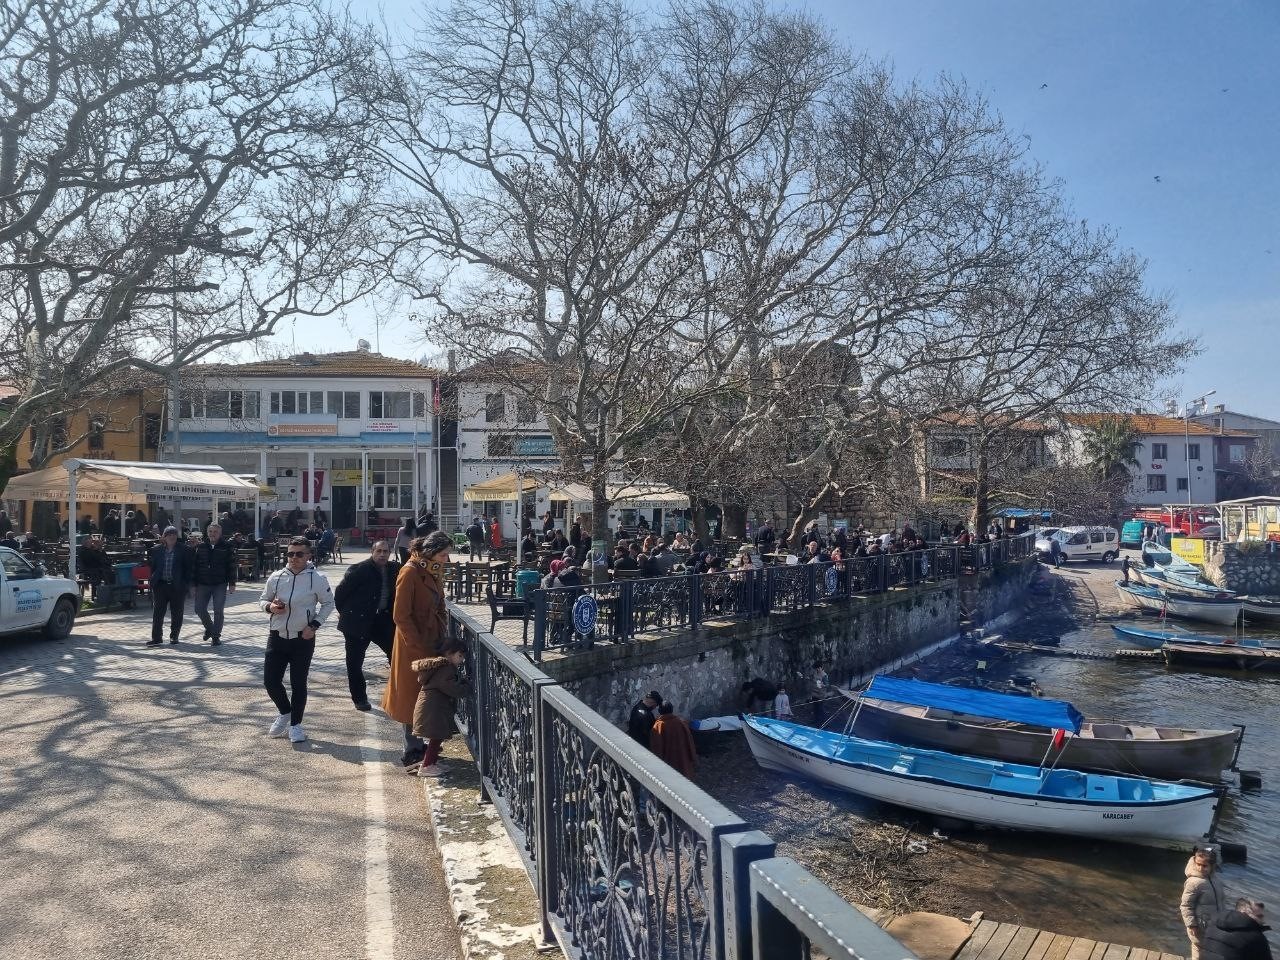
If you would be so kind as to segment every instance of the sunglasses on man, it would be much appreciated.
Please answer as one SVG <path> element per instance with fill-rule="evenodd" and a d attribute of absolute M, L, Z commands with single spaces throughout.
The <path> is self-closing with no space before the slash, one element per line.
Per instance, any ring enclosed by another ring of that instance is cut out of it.
<path fill-rule="evenodd" d="M 286 555 L 290 558 L 299 557 L 306 557 L 307 553 L 304 551 L 288 551 Z"/>

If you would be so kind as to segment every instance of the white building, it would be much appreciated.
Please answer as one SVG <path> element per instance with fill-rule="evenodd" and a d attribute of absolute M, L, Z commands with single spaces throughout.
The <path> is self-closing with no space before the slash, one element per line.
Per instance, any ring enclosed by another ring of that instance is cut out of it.
<path fill-rule="evenodd" d="M 277 494 L 274 508 L 287 512 L 299 508 L 308 519 L 317 507 L 323 510 L 337 532 L 371 529 L 380 536 L 419 507 L 436 505 L 438 452 L 433 445 L 435 372 L 416 363 L 361 350 L 328 354 L 301 354 L 285 359 L 237 365 L 203 365 L 190 368 L 184 375 L 177 428 L 166 430 L 161 457 L 167 461 L 217 463 L 233 473 L 254 474 Z M 171 396 L 168 423 L 173 424 L 173 401 Z"/>
<path fill-rule="evenodd" d="M 1128 501 L 1135 506 L 1157 506 L 1182 503 L 1209 504 L 1218 501 L 1218 473 L 1230 470 L 1229 460 L 1248 448 L 1257 439 L 1255 435 L 1242 433 L 1221 433 L 1193 420 L 1188 423 L 1182 419 L 1152 414 L 1080 414 L 1067 417 L 1070 455 L 1083 460 L 1083 440 L 1085 432 L 1106 418 L 1124 417 L 1131 423 L 1141 438 L 1134 451 L 1134 458 L 1139 463 L 1128 465 L 1132 478 Z"/>

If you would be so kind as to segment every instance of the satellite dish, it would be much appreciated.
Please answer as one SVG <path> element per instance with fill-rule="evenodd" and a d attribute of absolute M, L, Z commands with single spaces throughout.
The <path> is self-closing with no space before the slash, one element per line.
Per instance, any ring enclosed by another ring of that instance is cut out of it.
<path fill-rule="evenodd" d="M 368 353 L 371 348 L 370 342 L 364 339 L 359 339 L 357 343 L 357 348 L 358 352 Z"/>

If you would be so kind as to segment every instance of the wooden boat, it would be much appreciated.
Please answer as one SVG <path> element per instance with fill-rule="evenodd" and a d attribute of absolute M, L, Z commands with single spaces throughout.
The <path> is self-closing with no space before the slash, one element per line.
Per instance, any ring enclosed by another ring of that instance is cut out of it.
<path fill-rule="evenodd" d="M 1126 604 L 1157 614 L 1172 616 L 1231 626 L 1239 619 L 1242 602 L 1232 597 L 1214 598 L 1197 598 L 1175 595 L 1169 591 L 1146 585 L 1128 584 L 1116 581 L 1116 589 Z"/>
<path fill-rule="evenodd" d="M 859 698 L 848 732 L 867 739 L 920 746 L 950 752 L 1026 764 L 1038 764 L 1052 751 L 1052 728 L 1008 718 L 1025 715 L 1014 701 L 1027 699 L 1016 695 L 984 692 L 900 678 L 876 677 L 867 691 Z M 1082 719 L 1077 734 L 1065 743 L 1058 761 L 1074 768 L 1174 780 L 1184 779 L 1220 781 L 1223 771 L 1233 766 L 1243 729 L 1203 730 L 1145 724 L 1120 720 Z M 1071 705 L 1061 701 L 1032 700 L 1037 713 L 1045 705 L 1058 705 L 1066 716 L 1079 716 Z M 1002 719 L 991 718 L 991 713 L 1001 713 Z M 1033 712 L 1029 719 L 1043 720 Z"/>
<path fill-rule="evenodd" d="M 1142 568 L 1141 573 L 1144 584 L 1161 589 L 1171 594 L 1206 599 L 1234 599 L 1236 594 L 1221 589 L 1215 585 L 1203 583 L 1188 577 L 1166 571 L 1157 568 Z"/>
<path fill-rule="evenodd" d="M 1280 599 L 1246 596 L 1242 596 L 1243 613 L 1246 619 L 1253 620 L 1262 620 L 1273 621 L 1280 620 Z"/>
<path fill-rule="evenodd" d="M 1227 637 L 1211 635 L 1152 630 L 1129 626 L 1113 625 L 1112 628 L 1118 639 L 1146 649 L 1159 649 L 1166 643 L 1187 643 L 1230 646 L 1234 645 L 1261 648 L 1274 647 L 1280 649 L 1280 645 L 1269 645 L 1258 639 L 1247 637 Z"/>
<path fill-rule="evenodd" d="M 1182 643 L 1166 643 L 1160 648 L 1168 665 L 1175 666 L 1205 667 L 1263 673 L 1280 673 L 1280 649 L 1235 645 L 1190 644 Z"/>
<path fill-rule="evenodd" d="M 1189 578 L 1193 580 L 1199 577 L 1201 572 L 1200 568 L 1174 553 L 1166 547 L 1154 541 L 1144 541 L 1140 548 L 1144 556 L 1148 556 L 1156 566 L 1164 571 Z"/>
<path fill-rule="evenodd" d="M 1159 846 L 1184 847 L 1212 835 L 1220 790 L 1204 786 L 1015 764 L 881 742 L 751 714 L 743 719 L 749 747 L 761 767 L 807 778 L 866 797 L 915 810 L 1003 828 L 1061 833 Z"/>

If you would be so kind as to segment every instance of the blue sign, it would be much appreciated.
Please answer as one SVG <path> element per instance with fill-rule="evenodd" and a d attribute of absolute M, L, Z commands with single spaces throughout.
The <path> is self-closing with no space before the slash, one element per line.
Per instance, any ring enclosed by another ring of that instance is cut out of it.
<path fill-rule="evenodd" d="M 835 566 L 831 566 L 827 568 L 825 578 L 826 582 L 827 592 L 832 594 L 836 593 L 838 586 L 838 574 Z"/>
<path fill-rule="evenodd" d="M 576 633 L 584 636 L 591 633 L 594 629 L 598 618 L 598 606 L 594 597 L 589 594 L 584 594 L 577 599 L 572 608 L 572 620 Z"/>

